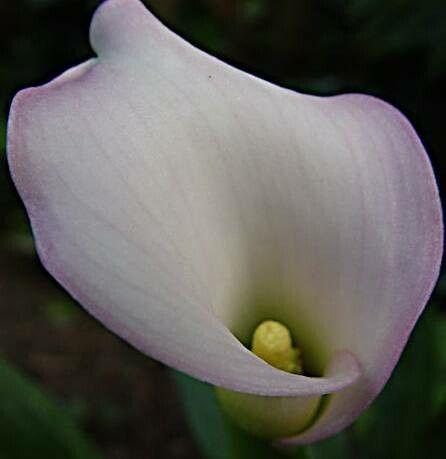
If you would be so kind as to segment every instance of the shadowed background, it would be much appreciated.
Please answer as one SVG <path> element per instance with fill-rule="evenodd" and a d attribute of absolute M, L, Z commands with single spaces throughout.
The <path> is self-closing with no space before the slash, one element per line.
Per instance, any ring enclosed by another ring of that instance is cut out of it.
<path fill-rule="evenodd" d="M 5 156 L 6 119 L 12 97 L 20 88 L 41 84 L 92 55 L 88 40 L 88 29 L 91 17 L 100 0 L 18 0 L 0 2 L 0 209 L 0 458 L 58 457 L 58 445 L 69 445 L 66 457 L 145 458 L 200 458 L 197 444 L 189 430 L 169 371 L 160 364 L 136 352 L 93 320 L 67 296 L 42 269 L 35 255 L 25 213 L 9 178 Z M 411 120 L 428 150 L 442 192 L 445 188 L 446 146 L 443 107 L 446 91 L 446 2 L 441 0 L 163 0 L 146 0 L 146 4 L 169 26 L 194 44 L 247 71 L 298 91 L 324 95 L 347 92 L 365 92 L 383 98 L 401 109 Z M 446 283 L 441 280 L 433 298 L 392 380 L 372 409 L 342 436 L 309 450 L 307 458 L 349 457 L 353 458 L 442 457 L 442 436 L 446 431 L 446 323 L 444 318 Z M 44 456 L 33 446 L 40 441 L 47 449 Z M 34 420 L 44 431 L 37 430 L 24 422 Z"/>

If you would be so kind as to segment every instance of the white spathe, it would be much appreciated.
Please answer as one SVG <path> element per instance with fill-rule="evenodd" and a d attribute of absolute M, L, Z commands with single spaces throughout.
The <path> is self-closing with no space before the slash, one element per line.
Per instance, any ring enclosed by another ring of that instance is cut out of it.
<path fill-rule="evenodd" d="M 200 51 L 169 31 L 137 0 L 108 0 L 96 11 L 91 28 L 91 43 L 98 56 L 43 86 L 22 91 L 14 98 L 8 128 L 8 155 L 12 176 L 29 213 L 39 255 L 48 271 L 97 318 L 136 347 L 167 364 L 218 386 L 258 395 L 293 396 L 335 394 L 314 426 L 289 441 L 310 442 L 331 435 L 352 422 L 378 394 L 389 376 L 436 281 L 442 252 L 442 220 L 437 188 L 426 153 L 410 124 L 396 109 L 374 98 L 358 95 L 319 98 L 291 92 L 240 71 Z M 231 332 L 243 339 L 245 323 L 276 316 L 273 308 L 304 341 L 311 335 L 320 347 L 321 378 L 291 375 L 269 366 L 244 347 Z M 271 304 L 271 310 L 258 312 L 247 307 L 256 289 L 287 297 L 283 304 Z"/>

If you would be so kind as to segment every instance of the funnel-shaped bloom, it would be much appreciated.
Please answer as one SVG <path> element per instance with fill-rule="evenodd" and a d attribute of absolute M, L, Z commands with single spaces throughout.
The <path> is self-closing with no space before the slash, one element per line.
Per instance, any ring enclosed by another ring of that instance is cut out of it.
<path fill-rule="evenodd" d="M 308 397 L 333 394 L 313 425 L 290 441 L 308 443 L 339 431 L 359 415 L 384 386 L 433 287 L 438 272 L 442 248 L 442 222 L 437 188 L 426 153 L 410 124 L 397 110 L 378 100 L 360 94 L 323 98 L 308 96 L 277 87 L 227 65 L 198 50 L 165 28 L 138 0 L 108 0 L 96 11 L 91 28 L 91 43 L 98 57 L 70 70 L 44 86 L 23 90 L 13 101 L 8 130 L 8 155 L 13 179 L 26 206 L 34 232 L 38 253 L 47 270 L 91 313 L 134 346 L 166 364 L 223 388 L 261 396 Z M 279 320 L 289 328 L 300 346 L 307 376 L 288 373 L 272 367 L 245 348 L 255 327 L 265 319 Z"/>

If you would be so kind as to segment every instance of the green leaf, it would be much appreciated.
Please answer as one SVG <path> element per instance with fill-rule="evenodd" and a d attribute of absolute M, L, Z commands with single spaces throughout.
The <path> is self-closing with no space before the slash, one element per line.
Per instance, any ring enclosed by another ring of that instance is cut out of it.
<path fill-rule="evenodd" d="M 183 407 L 184 412 L 190 428 L 195 438 L 205 457 L 212 459 L 224 459 L 230 457 L 226 455 L 229 449 L 230 438 L 225 426 L 224 420 L 221 414 L 215 398 L 213 388 L 209 385 L 196 380 L 180 372 L 173 371 L 174 378 Z"/>
<path fill-rule="evenodd" d="M 100 457 L 93 446 L 89 444 L 86 438 L 78 429 L 73 421 L 56 402 L 47 395 L 35 384 L 7 364 L 4 360 L 0 360 L 0 459 L 38 459 L 42 458 L 87 459 L 96 459 Z"/>
<path fill-rule="evenodd" d="M 326 440 L 313 444 L 308 447 L 309 453 L 309 459 L 357 459 L 358 455 L 353 453 L 358 449 L 354 447 L 356 439 L 352 438 L 351 429 L 348 430 Z"/>

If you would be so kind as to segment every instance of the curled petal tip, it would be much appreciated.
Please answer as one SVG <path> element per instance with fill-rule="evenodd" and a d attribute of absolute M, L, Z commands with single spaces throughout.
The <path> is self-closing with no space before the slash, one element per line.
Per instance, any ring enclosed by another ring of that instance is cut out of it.
<path fill-rule="evenodd" d="M 148 53 L 153 48 L 159 46 L 160 40 L 172 34 L 146 8 L 140 0 L 106 0 L 99 7 L 94 14 L 90 28 L 90 41 L 94 50 L 99 54 L 97 55 L 104 57 L 118 53 L 126 53 L 131 54 L 138 51 L 138 45 L 144 47 Z"/>

